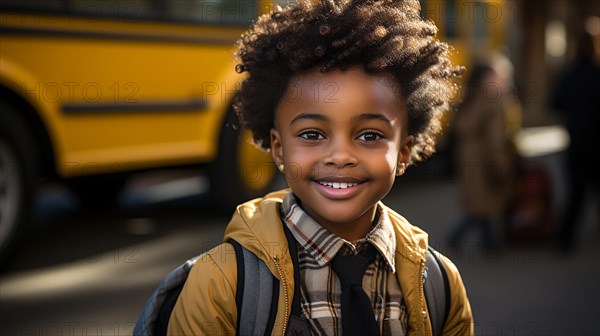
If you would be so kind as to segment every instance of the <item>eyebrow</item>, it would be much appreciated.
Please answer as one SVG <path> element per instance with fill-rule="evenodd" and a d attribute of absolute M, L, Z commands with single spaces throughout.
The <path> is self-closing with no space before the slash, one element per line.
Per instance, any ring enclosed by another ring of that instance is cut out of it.
<path fill-rule="evenodd" d="M 355 120 L 359 121 L 376 120 L 380 120 L 391 126 L 392 124 L 391 120 L 382 114 L 376 113 L 363 113 L 355 118 Z"/>
<path fill-rule="evenodd" d="M 379 120 L 384 122 L 392 127 L 392 123 L 390 119 L 383 115 L 378 113 L 364 113 L 354 118 L 357 122 L 358 121 Z M 290 125 L 301 120 L 310 120 L 327 121 L 330 119 L 326 116 L 321 114 L 311 113 L 301 113 L 293 119 L 290 123 Z"/>
<path fill-rule="evenodd" d="M 321 114 L 309 113 L 301 113 L 293 119 L 290 123 L 290 125 L 298 121 L 303 120 L 310 120 L 327 121 L 330 119 L 329 118 Z"/>

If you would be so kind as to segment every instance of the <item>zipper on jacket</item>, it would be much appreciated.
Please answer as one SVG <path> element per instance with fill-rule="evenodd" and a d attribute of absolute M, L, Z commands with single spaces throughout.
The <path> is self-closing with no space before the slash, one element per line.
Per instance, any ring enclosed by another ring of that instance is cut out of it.
<path fill-rule="evenodd" d="M 279 263 L 279 258 L 275 255 L 273 257 L 275 264 L 277 270 L 282 284 L 284 295 L 284 318 L 283 333 L 281 334 L 285 335 L 287 327 L 288 322 L 289 310 L 289 303 L 288 290 L 287 283 L 284 276 Z"/>
<path fill-rule="evenodd" d="M 427 318 L 427 312 L 424 297 L 425 299 L 424 284 L 424 275 L 426 267 L 426 260 L 421 260 L 420 267 L 420 283 L 419 281 L 420 287 L 421 306 L 422 312 L 421 310 L 422 320 L 422 331 L 426 330 Z"/>

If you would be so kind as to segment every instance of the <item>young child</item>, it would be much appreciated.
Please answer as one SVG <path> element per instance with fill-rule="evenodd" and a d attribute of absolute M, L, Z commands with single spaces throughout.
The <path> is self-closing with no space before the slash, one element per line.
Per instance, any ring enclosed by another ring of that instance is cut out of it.
<path fill-rule="evenodd" d="M 427 234 L 381 203 L 381 199 L 391 190 L 396 176 L 401 176 L 409 165 L 433 153 L 441 116 L 447 111 L 455 89 L 454 79 L 462 70 L 452 66 L 448 57 L 448 45 L 435 39 L 436 28 L 432 22 L 423 21 L 419 14 L 419 2 L 415 0 L 320 0 L 295 3 L 262 16 L 238 43 L 239 73 L 248 72 L 235 106 L 244 126 L 252 131 L 254 140 L 263 149 L 270 150 L 279 170 L 285 175 L 289 188 L 243 204 L 238 207 L 226 230 L 225 240 L 233 239 L 260 258 L 279 281 L 279 294 L 272 334 L 300 334 L 299 330 L 308 330 L 314 335 L 430 335 L 432 331 L 423 289 Z M 203 255 L 192 270 L 171 315 L 168 328 L 168 335 L 235 335 L 237 328 L 236 292 L 237 272 L 235 255 L 224 244 Z M 472 314 L 463 284 L 455 265 L 441 257 L 449 279 L 450 304 L 443 335 L 473 335 Z M 300 288 L 300 321 L 305 327 L 290 327 L 292 303 L 293 292 Z M 293 235 L 297 250 L 299 276 L 295 272 L 285 231 Z M 361 264 L 358 279 L 346 280 L 347 269 Z"/>

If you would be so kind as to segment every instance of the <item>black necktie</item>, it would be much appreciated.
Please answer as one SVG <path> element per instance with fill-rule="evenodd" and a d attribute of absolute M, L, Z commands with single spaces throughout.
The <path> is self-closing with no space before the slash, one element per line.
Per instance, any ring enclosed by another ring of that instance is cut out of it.
<path fill-rule="evenodd" d="M 377 253 L 371 244 L 367 244 L 358 255 L 352 255 L 342 256 L 338 254 L 332 261 L 332 267 L 334 271 L 340 279 L 342 291 L 341 297 L 342 330 L 344 336 L 354 335 L 358 336 L 379 335 L 379 328 L 375 318 L 373 309 L 369 298 L 362 287 L 362 279 L 365 271 L 370 263 L 374 261 Z"/>

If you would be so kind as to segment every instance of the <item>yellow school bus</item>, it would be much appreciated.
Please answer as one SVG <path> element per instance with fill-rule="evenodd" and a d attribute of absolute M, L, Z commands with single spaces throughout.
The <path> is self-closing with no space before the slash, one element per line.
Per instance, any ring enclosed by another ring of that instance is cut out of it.
<path fill-rule="evenodd" d="M 277 179 L 270 156 L 250 146 L 248 133 L 238 128 L 231 104 L 240 80 L 232 54 L 235 41 L 257 16 L 272 9 L 275 3 L 259 0 L 125 0 L 121 1 L 99 0 L 0 0 L 0 260 L 31 217 L 38 178 L 63 180 L 86 202 L 94 204 L 112 199 L 132 172 L 161 168 L 204 165 L 211 179 L 211 200 L 225 208 L 269 190 Z M 440 28 L 440 37 L 457 47 L 455 64 L 470 64 L 475 46 L 487 49 L 504 42 L 501 19 L 495 11 L 503 6 L 503 1 L 441 1 L 421 1 L 423 16 L 435 21 Z"/>
<path fill-rule="evenodd" d="M 509 48 L 510 41 L 508 39 L 511 30 L 516 23 L 519 14 L 519 10 L 516 1 L 496 0 L 420 0 L 422 16 L 435 22 L 439 29 L 438 38 L 448 42 L 454 49 L 452 55 L 454 64 L 459 64 L 467 66 L 467 72 L 473 63 L 488 56 L 491 52 Z"/>
<path fill-rule="evenodd" d="M 0 210 L 0 256 L 13 243 L 31 216 L 38 178 L 64 180 L 86 203 L 106 202 L 115 196 L 131 173 L 158 168 L 204 165 L 211 178 L 211 199 L 224 208 L 265 192 L 271 188 L 275 179 L 275 172 L 269 155 L 249 144 L 249 134 L 239 129 L 230 105 L 241 77 L 234 72 L 235 62 L 232 54 L 235 41 L 257 15 L 271 9 L 272 4 L 248 0 L 171 1 L 161 0 L 110 1 L 90 0 L 70 1 L 0 0 Z"/>

